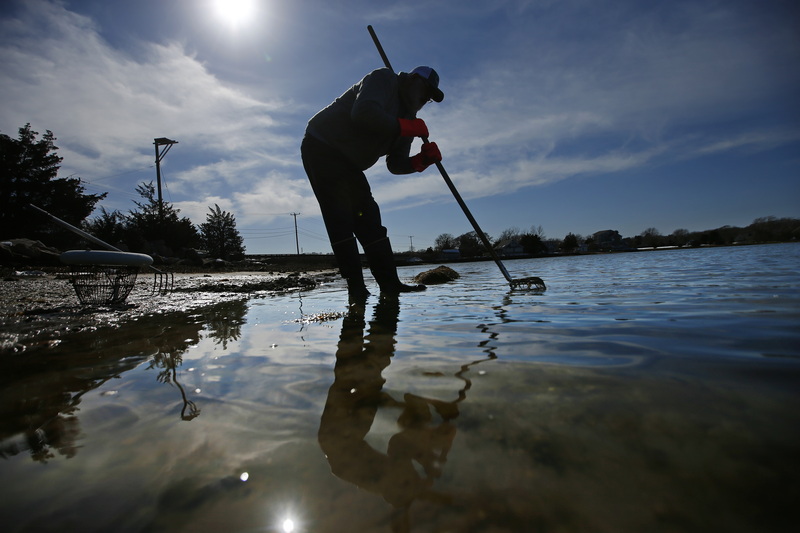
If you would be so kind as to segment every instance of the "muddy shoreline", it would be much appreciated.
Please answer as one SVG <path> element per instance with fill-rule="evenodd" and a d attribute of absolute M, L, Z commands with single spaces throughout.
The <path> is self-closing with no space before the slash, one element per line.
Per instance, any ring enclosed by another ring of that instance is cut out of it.
<path fill-rule="evenodd" d="M 57 345 L 64 336 L 73 333 L 107 327 L 116 327 L 144 316 L 178 312 L 187 312 L 225 302 L 283 292 L 312 290 L 321 283 L 337 280 L 337 271 L 330 269 L 303 271 L 286 268 L 281 272 L 213 271 L 175 272 L 171 291 L 154 291 L 154 275 L 148 272 L 140 272 L 134 287 L 124 303 L 112 305 L 86 305 L 79 302 L 67 271 L 62 268 L 21 267 L 13 269 L 3 269 L 0 285 L 0 354 L 20 354 Z"/>

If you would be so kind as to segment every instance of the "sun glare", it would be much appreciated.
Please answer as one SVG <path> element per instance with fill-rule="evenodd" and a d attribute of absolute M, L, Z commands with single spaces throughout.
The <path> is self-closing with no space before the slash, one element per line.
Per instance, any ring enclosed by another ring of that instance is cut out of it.
<path fill-rule="evenodd" d="M 237 28 L 248 22 L 255 13 L 257 0 L 213 0 L 213 7 L 216 14 L 224 23 L 232 27 Z"/>

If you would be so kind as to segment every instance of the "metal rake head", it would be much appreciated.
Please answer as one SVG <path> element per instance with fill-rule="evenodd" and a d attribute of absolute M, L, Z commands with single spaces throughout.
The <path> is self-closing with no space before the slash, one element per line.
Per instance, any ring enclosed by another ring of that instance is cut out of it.
<path fill-rule="evenodd" d="M 546 290 L 546 286 L 544 282 L 541 278 L 533 276 L 535 277 L 528 277 L 519 279 L 515 279 L 510 281 L 510 285 L 512 290 L 531 290 L 542 291 Z"/>
<path fill-rule="evenodd" d="M 152 294 L 161 294 L 173 291 L 174 286 L 174 274 L 170 272 L 166 272 L 153 268 L 154 277 Z"/>
<path fill-rule="evenodd" d="M 195 418 L 200 415 L 201 410 L 196 406 L 194 402 L 184 399 L 184 406 L 181 411 L 181 419 L 184 420 L 189 421 Z"/>

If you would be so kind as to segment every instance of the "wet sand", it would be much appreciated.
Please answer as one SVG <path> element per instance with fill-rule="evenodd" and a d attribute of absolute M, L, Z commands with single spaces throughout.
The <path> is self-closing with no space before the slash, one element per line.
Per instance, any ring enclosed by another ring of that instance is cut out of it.
<path fill-rule="evenodd" d="M 321 282 L 335 279 L 338 275 L 332 270 L 281 272 L 207 272 L 175 273 L 171 290 L 159 291 L 153 274 L 146 272 L 139 274 L 134 287 L 124 303 L 109 305 L 81 305 L 67 273 L 62 270 L 43 271 L 32 269 L 21 269 L 6 273 L 0 282 L 0 353 L 20 353 L 31 349 L 56 345 L 64 335 L 104 327 L 116 327 L 120 324 L 143 316 L 180 311 L 184 312 L 219 303 L 286 291 L 311 290 Z"/>

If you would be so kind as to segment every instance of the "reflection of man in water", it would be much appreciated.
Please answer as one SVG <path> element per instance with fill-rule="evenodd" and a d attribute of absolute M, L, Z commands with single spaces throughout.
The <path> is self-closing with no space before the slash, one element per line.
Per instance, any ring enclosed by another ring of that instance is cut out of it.
<path fill-rule="evenodd" d="M 393 522 L 394 531 L 407 531 L 407 510 L 417 498 L 447 502 L 447 497 L 432 490 L 433 481 L 439 477 L 457 430 L 450 421 L 458 416 L 457 402 L 446 402 L 405 394 L 403 402 L 396 401 L 382 389 L 384 382 L 380 372 L 390 364 L 393 355 L 399 311 L 398 297 L 383 296 L 376 306 L 368 333 L 364 337 L 365 321 L 363 305 L 355 304 L 344 319 L 336 357 L 335 380 L 330 388 L 318 435 L 320 444 L 335 475 L 366 490 L 379 494 L 398 511 Z M 379 407 L 402 409 L 397 422 L 402 429 L 390 439 L 386 454 L 374 449 L 365 440 Z M 433 424 L 432 407 L 442 420 L 439 424 Z M 424 477 L 414 468 L 414 460 L 423 468 Z"/>

